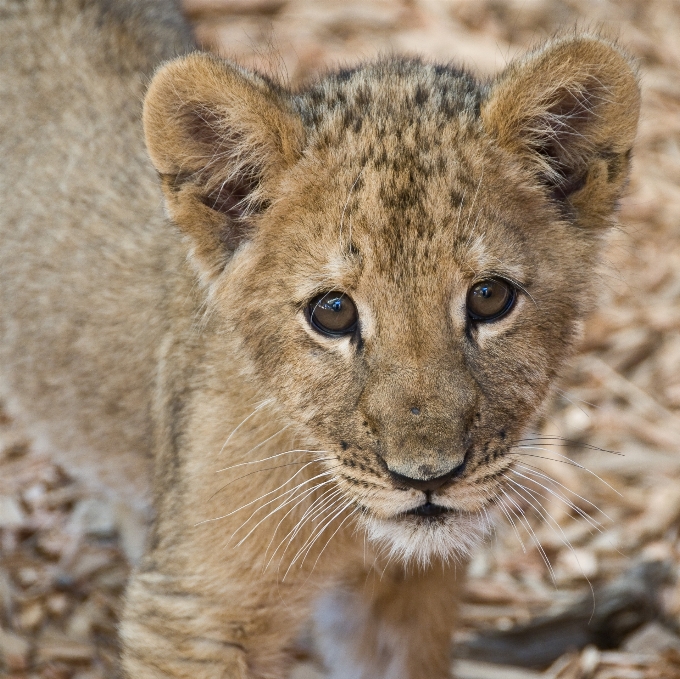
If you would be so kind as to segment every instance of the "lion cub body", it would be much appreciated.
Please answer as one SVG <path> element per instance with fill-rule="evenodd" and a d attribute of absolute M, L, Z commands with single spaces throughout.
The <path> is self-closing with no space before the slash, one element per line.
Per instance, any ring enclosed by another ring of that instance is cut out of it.
<path fill-rule="evenodd" d="M 147 158 L 139 122 L 144 88 L 156 65 L 192 45 L 180 16 L 168 11 L 165 22 L 154 21 L 154 3 L 120 3 L 116 11 L 96 3 L 4 2 L 0 5 L 0 149 L 4 160 L 0 180 L 2 211 L 0 354 L 0 395 L 15 415 L 28 415 L 38 446 L 51 455 L 57 450 L 71 461 L 71 468 L 126 493 L 140 505 L 148 502 L 149 474 L 150 405 L 157 371 L 158 350 L 171 318 L 178 315 L 173 308 L 192 286 L 181 278 L 185 255 L 178 238 L 166 230 L 154 171 Z M 148 14 L 146 34 L 142 30 L 144 13 Z"/>
<path fill-rule="evenodd" d="M 638 90 L 632 66 L 616 47 L 592 35 L 555 40 L 485 84 L 454 68 L 395 58 L 337 73 L 296 93 L 207 54 L 191 54 L 160 68 L 146 95 L 144 116 L 148 161 L 139 120 L 146 81 L 158 63 L 192 48 L 186 29 L 173 8 L 149 3 L 5 2 L 0 15 L 0 146 L 5 164 L 0 176 L 2 246 L 0 250 L 0 395 L 14 413 L 31 421 L 40 443 L 76 469 L 95 469 L 97 478 L 143 505 L 149 467 L 153 467 L 154 524 L 149 549 L 131 581 L 123 623 L 124 665 L 130 677 L 281 677 L 290 662 L 290 643 L 320 596 L 318 623 L 333 640 L 327 657 L 338 676 L 431 679 L 448 675 L 448 642 L 455 615 L 456 573 L 445 564 L 466 554 L 486 528 L 489 506 L 501 501 L 514 445 L 539 407 L 572 347 L 590 298 L 590 283 L 601 240 L 625 181 L 637 118 Z M 314 320 L 322 296 L 337 291 L 359 318 L 346 332 L 328 332 Z M 487 320 L 470 312 L 470 294 L 487 284 L 505 286 L 511 302 Z M 159 177 L 172 225 L 162 216 Z"/>

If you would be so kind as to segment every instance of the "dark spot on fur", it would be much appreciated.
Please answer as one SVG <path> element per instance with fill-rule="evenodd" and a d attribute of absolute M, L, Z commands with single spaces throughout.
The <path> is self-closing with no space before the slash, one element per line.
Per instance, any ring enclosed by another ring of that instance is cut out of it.
<path fill-rule="evenodd" d="M 415 101 L 416 105 L 421 106 L 426 103 L 429 97 L 429 93 L 422 85 L 418 85 L 416 90 L 415 97 Z"/>
<path fill-rule="evenodd" d="M 355 120 L 354 111 L 350 109 L 345 109 L 342 116 L 342 125 L 343 129 L 349 128 Z"/>
<path fill-rule="evenodd" d="M 477 97 L 475 101 L 473 111 L 475 118 L 479 118 L 481 114 L 481 101 L 479 97 Z"/>
<path fill-rule="evenodd" d="M 193 173 L 181 173 L 181 172 L 175 175 L 158 173 L 163 184 L 172 194 L 178 194 L 182 187 L 186 182 L 191 180 L 194 175 Z"/>
<path fill-rule="evenodd" d="M 358 109 L 363 113 L 369 107 L 371 99 L 370 90 L 365 84 L 357 89 L 357 91 L 354 102 Z"/>
<path fill-rule="evenodd" d="M 308 93 L 309 98 L 311 103 L 317 105 L 321 104 L 325 98 L 325 94 L 322 88 L 319 87 L 312 90 Z"/>
<path fill-rule="evenodd" d="M 504 475 L 506 470 L 502 469 L 490 473 L 481 477 L 481 478 L 476 480 L 476 483 L 483 483 L 489 481 L 494 480 Z"/>
<path fill-rule="evenodd" d="M 449 195 L 450 203 L 453 208 L 460 209 L 464 202 L 464 198 L 461 194 L 454 190 L 451 190 Z M 460 238 L 461 239 L 457 239 L 462 243 L 464 239 Z"/>
<path fill-rule="evenodd" d="M 373 161 L 374 167 L 379 170 L 384 169 L 388 164 L 388 156 L 387 152 L 385 148 L 383 148 L 378 155 L 376 155 Z"/>
<path fill-rule="evenodd" d="M 608 181 L 612 183 L 618 180 L 622 173 L 626 171 L 630 154 L 630 150 L 624 154 L 608 154 L 607 163 L 607 169 Z"/>
<path fill-rule="evenodd" d="M 398 213 L 410 209 L 419 207 L 422 199 L 422 194 L 415 182 L 410 182 L 405 186 L 396 187 L 382 185 L 380 192 L 380 198 L 385 207 Z"/>
<path fill-rule="evenodd" d="M 170 449 L 171 453 L 170 460 L 174 469 L 177 469 L 180 465 L 180 453 L 183 443 L 183 417 L 185 400 L 183 396 L 187 395 L 181 392 L 172 397 L 168 405 L 168 410 L 170 414 L 169 420 L 170 432 Z"/>
<path fill-rule="evenodd" d="M 338 82 L 343 83 L 349 80 L 356 71 L 355 69 L 341 69 L 335 74 L 335 78 Z"/>

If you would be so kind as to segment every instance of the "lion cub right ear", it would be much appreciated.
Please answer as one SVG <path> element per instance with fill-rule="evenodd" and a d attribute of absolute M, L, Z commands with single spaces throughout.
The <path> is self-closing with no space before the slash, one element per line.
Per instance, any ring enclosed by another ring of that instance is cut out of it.
<path fill-rule="evenodd" d="M 580 225 L 596 228 L 610 225 L 609 217 L 623 189 L 628 173 L 631 150 L 636 131 L 640 105 L 640 93 L 635 66 L 631 59 L 613 43 L 596 35 L 582 34 L 551 40 L 545 46 L 512 63 L 492 83 L 482 104 L 480 113 L 483 123 L 499 144 L 517 156 L 551 191 L 553 197 L 563 205 L 570 207 L 579 218 Z"/>
<path fill-rule="evenodd" d="M 153 79 L 145 98 L 143 120 L 147 146 L 152 162 L 161 176 L 168 209 L 173 220 L 190 239 L 193 256 L 204 281 L 209 282 L 221 272 L 233 252 L 248 235 L 257 216 L 269 203 L 273 185 L 300 156 L 305 137 L 301 121 L 288 105 L 281 91 L 264 79 L 211 55 L 196 53 L 171 62 L 160 69 Z"/>

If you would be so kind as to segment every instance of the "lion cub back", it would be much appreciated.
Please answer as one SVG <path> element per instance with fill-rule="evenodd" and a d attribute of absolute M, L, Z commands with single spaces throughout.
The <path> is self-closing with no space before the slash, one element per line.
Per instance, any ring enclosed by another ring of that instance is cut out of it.
<path fill-rule="evenodd" d="M 158 62 L 187 49 L 191 43 L 181 17 L 173 5 L 152 2 L 90 3 L 4 0 L 0 4 L 0 153 L 3 161 L 0 177 L 0 338 L 0 397 L 14 417 L 30 411 L 36 445 L 48 452 L 67 452 L 71 470 L 98 469 L 99 480 L 138 495 L 146 487 L 145 453 L 149 448 L 149 394 L 154 382 L 156 350 L 164 333 L 163 314 L 172 315 L 168 307 L 172 286 L 182 285 L 183 257 L 163 222 L 160 194 L 144 148 L 140 120 L 144 84 Z M 167 280 L 167 271 L 178 271 L 177 281 Z"/>

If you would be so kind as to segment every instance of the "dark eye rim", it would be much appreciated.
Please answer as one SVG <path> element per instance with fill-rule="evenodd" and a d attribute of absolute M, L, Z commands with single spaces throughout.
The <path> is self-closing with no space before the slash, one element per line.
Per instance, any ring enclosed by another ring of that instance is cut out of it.
<path fill-rule="evenodd" d="M 468 290 L 466 297 L 466 311 L 470 319 L 476 323 L 489 323 L 498 320 L 509 313 L 514 306 L 518 295 L 517 286 L 510 280 L 497 276 L 488 276 L 473 283 Z M 468 304 L 468 300 L 470 293 L 474 287 L 487 281 L 491 281 L 503 283 L 509 289 L 510 295 L 504 307 L 498 312 L 491 316 L 480 316 L 471 311 Z"/>
<path fill-rule="evenodd" d="M 348 295 L 339 291 L 331 290 L 317 295 L 309 302 L 305 308 L 305 316 L 308 323 L 315 331 L 325 336 L 333 338 L 338 338 L 355 334 L 359 324 L 358 311 L 353 299 Z M 356 319 L 354 323 L 346 329 L 337 331 L 327 328 L 318 322 L 314 315 L 313 310 L 320 300 L 329 295 L 336 292 L 346 298 L 351 302 L 355 309 L 356 315 Z"/>

